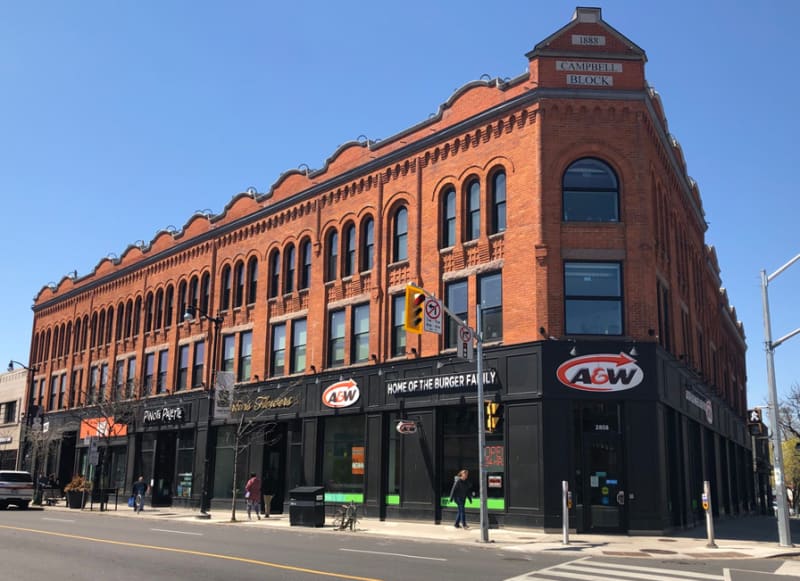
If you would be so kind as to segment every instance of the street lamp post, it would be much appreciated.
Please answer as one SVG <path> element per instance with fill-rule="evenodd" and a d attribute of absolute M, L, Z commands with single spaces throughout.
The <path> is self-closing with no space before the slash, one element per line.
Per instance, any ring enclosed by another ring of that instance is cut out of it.
<path fill-rule="evenodd" d="M 21 471 L 25 454 L 26 445 L 35 414 L 33 412 L 34 401 L 35 375 L 39 369 L 36 365 L 27 366 L 15 360 L 10 360 L 8 366 L 8 372 L 13 371 L 16 365 L 28 371 L 28 382 L 26 398 L 25 421 L 22 425 L 22 432 L 20 436 L 19 449 L 16 462 L 16 469 Z"/>
<path fill-rule="evenodd" d="M 192 321 L 199 314 L 201 319 L 205 319 L 213 323 L 212 353 L 210 364 L 210 379 L 208 391 L 208 410 L 206 428 L 206 441 L 204 453 L 204 469 L 200 511 L 198 518 L 209 519 L 211 515 L 207 512 L 210 510 L 210 461 L 211 427 L 213 415 L 214 386 L 218 353 L 218 343 L 221 325 L 223 321 L 223 316 L 214 316 L 193 304 L 187 306 L 184 316 L 184 321 Z"/>
<path fill-rule="evenodd" d="M 771 326 L 768 296 L 768 284 L 776 277 L 800 259 L 800 253 L 769 276 L 764 269 L 761 273 L 762 299 L 769 398 L 770 416 L 770 426 L 773 448 L 774 477 L 777 501 L 779 546 L 792 547 L 789 523 L 789 514 L 783 472 L 783 457 L 778 419 L 778 412 L 777 391 L 774 366 L 774 350 L 780 345 L 800 332 L 799 328 L 772 342 Z"/>

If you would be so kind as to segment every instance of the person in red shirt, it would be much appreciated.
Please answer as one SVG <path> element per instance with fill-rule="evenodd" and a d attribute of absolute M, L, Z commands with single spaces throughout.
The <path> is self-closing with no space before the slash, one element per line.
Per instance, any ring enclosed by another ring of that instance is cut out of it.
<path fill-rule="evenodd" d="M 261 481 L 255 473 L 251 473 L 250 477 L 245 486 L 245 495 L 248 519 L 252 520 L 251 512 L 255 509 L 255 513 L 259 521 L 260 520 L 261 504 Z"/>

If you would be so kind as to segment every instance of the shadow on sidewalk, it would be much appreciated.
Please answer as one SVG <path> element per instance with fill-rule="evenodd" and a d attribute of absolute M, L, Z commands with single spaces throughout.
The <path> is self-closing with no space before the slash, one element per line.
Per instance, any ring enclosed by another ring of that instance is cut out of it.
<path fill-rule="evenodd" d="M 714 531 L 716 539 L 778 543 L 779 539 L 777 521 L 776 517 L 759 515 L 755 516 L 747 516 L 718 519 L 714 521 Z M 690 538 L 703 539 L 707 538 L 707 533 L 705 521 L 692 529 L 676 532 L 670 536 L 678 538 Z M 800 544 L 800 519 L 790 519 L 790 532 L 793 544 Z"/>

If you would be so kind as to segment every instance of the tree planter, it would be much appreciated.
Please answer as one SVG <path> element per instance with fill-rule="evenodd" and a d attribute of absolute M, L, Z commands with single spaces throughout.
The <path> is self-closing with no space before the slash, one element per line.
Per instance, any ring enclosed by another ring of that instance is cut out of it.
<path fill-rule="evenodd" d="M 76 491 L 66 491 L 67 506 L 71 509 L 82 509 L 85 505 L 87 500 L 91 494 L 90 492 Z"/>

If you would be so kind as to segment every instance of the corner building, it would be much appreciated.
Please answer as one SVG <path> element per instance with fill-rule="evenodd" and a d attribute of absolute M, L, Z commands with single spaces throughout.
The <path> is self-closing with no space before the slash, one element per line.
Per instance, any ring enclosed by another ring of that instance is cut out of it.
<path fill-rule="evenodd" d="M 242 192 L 217 215 L 194 214 L 180 231 L 163 231 L 148 243 L 128 247 L 118 260 L 103 259 L 91 273 L 42 290 L 35 300 L 31 359 L 37 366 L 34 400 L 63 438 L 50 460 L 62 477 L 88 469 L 90 433 L 104 418 L 85 422 L 100 401 L 130 401 L 137 413 L 104 452 L 108 483 L 127 487 L 139 473 L 154 482 L 153 504 L 199 504 L 207 451 L 213 508 L 229 507 L 235 462 L 239 491 L 250 470 L 264 477 L 273 513 L 288 509 L 289 490 L 298 485 L 324 485 L 327 505 L 353 499 L 371 517 L 453 522 L 455 508 L 447 499 L 455 472 L 468 467 L 474 490 L 479 488 L 476 364 L 460 358 L 457 324 L 444 316 L 442 334 L 404 331 L 405 287 L 411 282 L 442 299 L 449 310 L 474 328 L 480 303 L 486 398 L 493 404 L 486 444 L 488 510 L 491 523 L 554 529 L 561 527 L 561 483 L 566 480 L 573 495 L 570 524 L 579 531 L 660 532 L 700 523 L 703 480 L 711 481 L 713 510 L 722 517 L 754 510 L 767 482 L 754 483 L 746 410 L 745 335 L 722 285 L 715 250 L 704 243 L 706 225 L 698 185 L 688 176 L 680 145 L 670 133 L 659 96 L 645 81 L 645 52 L 602 19 L 600 8 L 578 8 L 569 22 L 528 52 L 529 71 L 514 79 L 479 80 L 464 85 L 441 106 L 437 115 L 382 142 L 349 142 L 333 153 L 321 169 L 287 170 L 267 193 Z M 219 377 L 233 377 L 233 419 L 208 419 L 208 393 Z M 237 455 L 233 436 L 238 415 L 266 428 Z M 197 306 L 194 319 L 182 314 Z"/>

